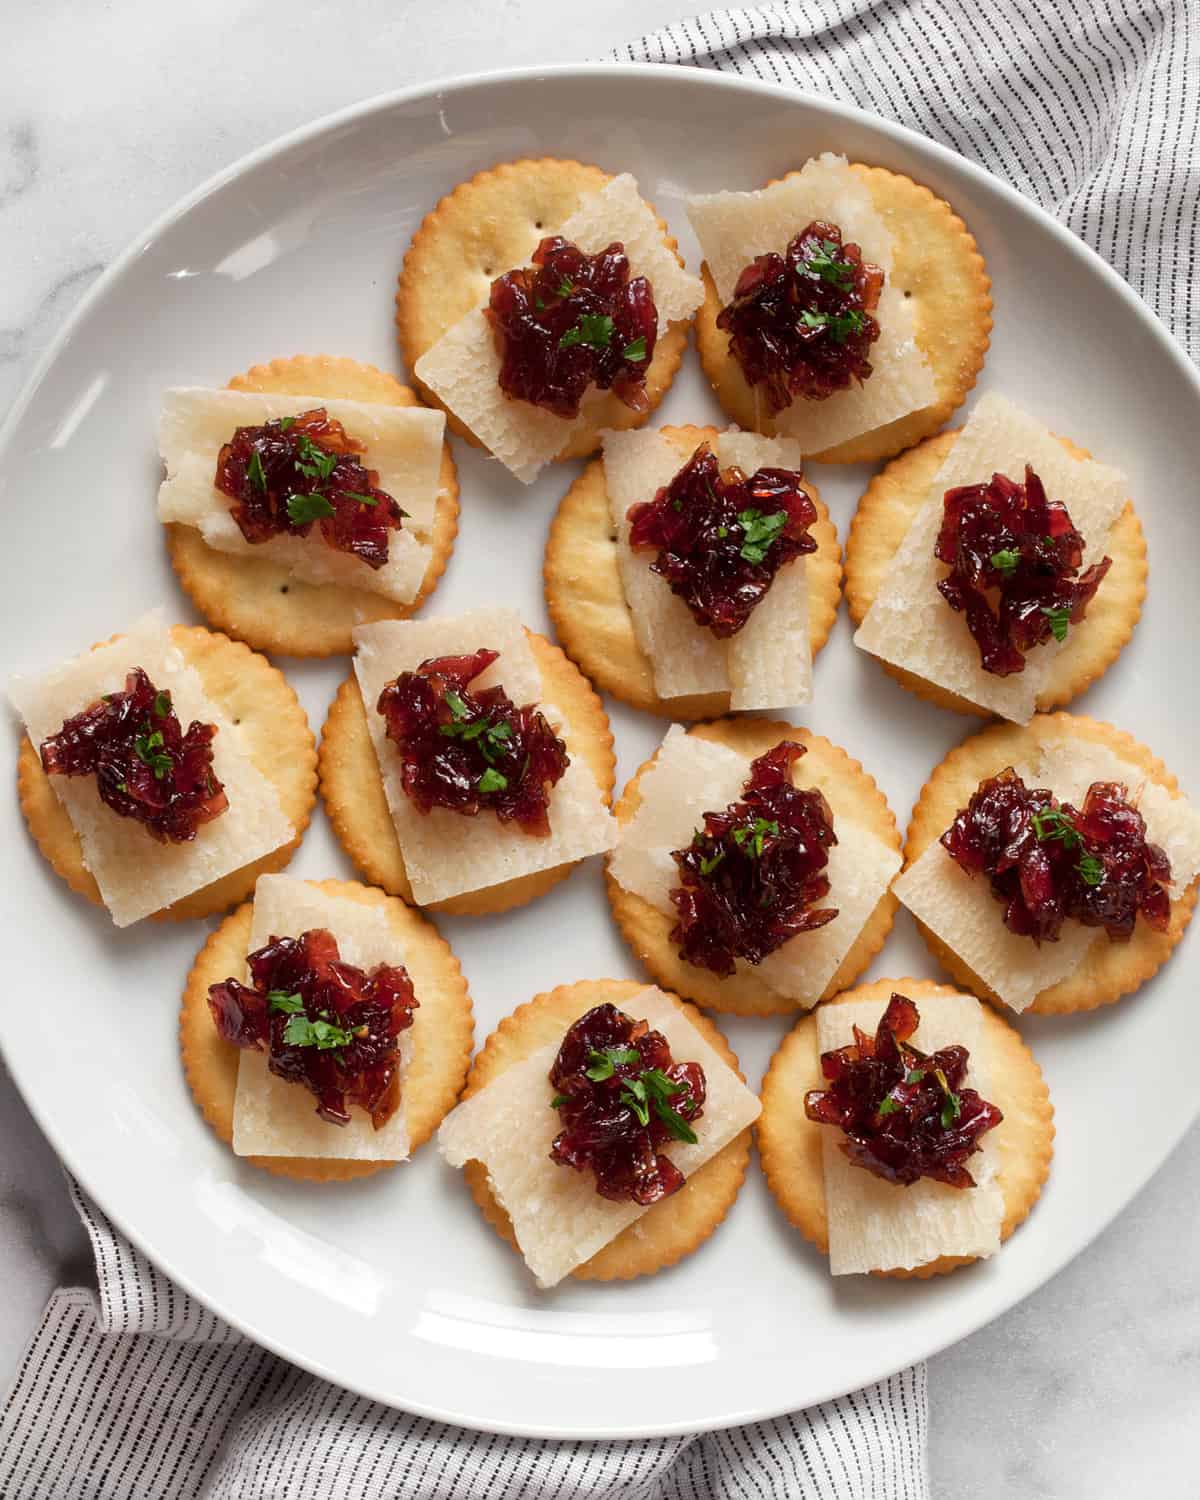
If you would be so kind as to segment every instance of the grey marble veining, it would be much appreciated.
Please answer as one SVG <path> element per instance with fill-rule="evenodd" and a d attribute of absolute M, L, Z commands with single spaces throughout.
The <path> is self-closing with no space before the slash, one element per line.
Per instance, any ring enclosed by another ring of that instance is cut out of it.
<path fill-rule="evenodd" d="M 301 9 L 280 0 L 211 0 L 202 8 L 129 0 L 103 6 L 48 0 L 38 7 L 0 6 L 5 73 L 0 108 L 0 407 L 6 408 L 60 324 L 101 270 L 136 232 L 211 173 L 283 131 L 370 94 L 427 79 L 499 66 L 593 58 L 625 39 L 697 10 L 696 0 L 615 0 L 585 9 L 524 0 L 487 4 L 316 0 Z M 931 1469 L 937 1500 L 992 1500 L 996 1497 L 1195 1497 L 1200 1480 L 1200 1131 L 1193 1131 L 1158 1178 L 1087 1252 L 1025 1304 L 930 1363 Z M 88 1278 L 88 1244 L 70 1206 L 59 1166 L 5 1073 L 0 1072 L 0 1280 L 0 1383 L 9 1379 L 52 1287 Z"/>

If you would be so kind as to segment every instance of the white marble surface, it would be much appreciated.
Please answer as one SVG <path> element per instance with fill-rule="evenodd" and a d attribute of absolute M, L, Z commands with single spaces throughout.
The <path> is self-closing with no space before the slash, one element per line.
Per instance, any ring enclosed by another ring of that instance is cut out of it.
<path fill-rule="evenodd" d="M 500 66 L 595 58 L 629 37 L 696 10 L 692 0 L 606 0 L 603 5 L 550 7 L 546 0 L 440 0 L 434 5 L 398 0 L 315 0 L 303 8 L 277 0 L 210 0 L 202 8 L 135 0 L 86 4 L 48 0 L 38 7 L 0 6 L 5 70 L 0 109 L 0 408 L 6 408 L 55 330 L 99 271 L 138 230 L 208 175 L 285 130 L 359 98 L 424 79 Z M 990 1500 L 994 1497 L 1196 1496 L 1200 1455 L 1200 1130 L 1194 1130 L 1157 1179 L 1089 1251 L 1027 1303 L 930 1364 L 932 1482 L 936 1500 Z M 7 1382 L 52 1287 L 87 1278 L 88 1252 L 54 1157 L 0 1067 L 0 1282 L 0 1382 Z"/>

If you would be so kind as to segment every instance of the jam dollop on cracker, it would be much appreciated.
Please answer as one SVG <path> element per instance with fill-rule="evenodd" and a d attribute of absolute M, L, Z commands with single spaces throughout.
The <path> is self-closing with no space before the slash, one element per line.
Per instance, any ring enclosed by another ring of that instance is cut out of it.
<path fill-rule="evenodd" d="M 976 1185 L 965 1163 L 979 1148 L 979 1138 L 1003 1120 L 1001 1111 L 964 1084 L 970 1056 L 966 1047 L 952 1045 L 927 1055 L 907 1042 L 919 1025 L 918 1007 L 904 995 L 894 992 L 873 1037 L 854 1026 L 854 1043 L 821 1055 L 821 1071 L 827 1087 L 805 1095 L 805 1113 L 811 1121 L 838 1127 L 847 1137 L 838 1144 L 852 1163 L 895 1185 L 908 1186 L 925 1177 L 960 1189 Z"/>
<path fill-rule="evenodd" d="M 330 1124 L 346 1126 L 351 1104 L 360 1106 L 379 1130 L 400 1106 L 398 1036 L 411 1025 L 418 1003 L 405 967 L 379 964 L 367 972 L 340 959 L 337 940 L 329 930 L 317 928 L 297 938 L 275 937 L 246 958 L 252 983 L 248 986 L 232 978 L 209 987 L 209 1005 L 218 1033 L 228 1043 L 266 1053 L 270 1071 L 286 1081 L 303 1085 L 317 1098 L 317 1114 Z"/>
<path fill-rule="evenodd" d="M 316 522 L 325 545 L 356 557 L 376 571 L 388 562 L 389 532 L 400 529 L 405 512 L 378 484 L 379 474 L 363 465 L 364 446 L 346 433 L 343 425 L 319 407 L 296 416 L 273 419 L 261 425 L 239 427 L 219 451 L 214 486 L 232 500 L 231 513 L 247 543 L 259 544 L 281 535 L 306 537 Z"/>
<path fill-rule="evenodd" d="M 818 518 L 815 506 L 802 486 L 800 474 L 787 469 L 761 468 L 749 477 L 733 466 L 723 474 L 709 444 L 701 444 L 668 485 L 658 490 L 653 499 L 633 505 L 628 512 L 630 548 L 656 550 L 651 567 L 687 605 L 696 622 L 722 640 L 739 632 L 771 586 L 779 569 L 797 557 L 815 552 L 818 544 L 808 531 Z"/>
<path fill-rule="evenodd" d="M 729 347 L 748 384 L 762 390 L 771 413 L 778 413 L 797 399 L 822 400 L 871 376 L 870 345 L 879 338 L 880 328 L 873 314 L 885 281 L 882 268 L 863 261 L 860 246 L 843 242 L 841 228 L 832 222 L 813 221 L 790 241 L 783 255 L 773 252 L 757 256 L 740 274 L 730 303 L 719 313 L 716 325 L 730 334 Z"/>
<path fill-rule="evenodd" d="M 950 573 L 936 585 L 951 609 L 963 613 L 986 672 L 1002 676 L 1024 671 L 1026 653 L 1046 640 L 1065 641 L 1072 625 L 1079 622 L 1112 564 L 1107 555 L 1080 573 L 1085 542 L 1063 504 L 1048 500 L 1044 486 L 1032 468 L 1026 464 L 1023 485 L 997 472 L 988 483 L 948 489 L 943 498 L 943 520 L 935 549 L 936 558 L 950 566 Z"/>
<path fill-rule="evenodd" d="M 753 761 L 741 799 L 719 812 L 709 812 L 687 848 L 672 852 L 682 883 L 670 893 L 679 918 L 670 935 L 684 960 L 724 976 L 734 973 L 736 958 L 755 965 L 796 935 L 820 927 L 838 916 L 838 909 L 815 905 L 829 893 L 828 849 L 837 843 L 830 806 L 819 790 L 795 788 L 791 778 L 792 766 L 806 750 L 800 742 L 784 741 Z"/>
<path fill-rule="evenodd" d="M 487 311 L 501 360 L 499 385 L 508 397 L 529 402 L 564 418 L 578 417 L 581 401 L 589 386 L 609 390 L 635 412 L 648 408 L 644 377 L 654 353 L 658 318 L 651 285 L 645 277 L 631 277 L 629 261 L 619 240 L 590 256 L 560 236 L 545 236 L 537 247 L 531 267 L 512 270 L 493 281 Z"/>
<path fill-rule="evenodd" d="M 1004 906 L 1004 926 L 1039 943 L 1058 939 L 1064 920 L 1071 918 L 1086 926 L 1103 927 L 1111 940 L 1124 941 L 1132 936 L 1139 915 L 1157 932 L 1169 927 L 1171 864 L 1162 848 L 1146 840 L 1146 824 L 1122 784 L 1098 782 L 1091 784 L 1080 808 L 1058 801 L 1048 789 L 1030 789 L 1012 767 L 982 782 L 939 842 L 967 874 L 987 876 L 993 896 Z"/>
<path fill-rule="evenodd" d="M 401 755 L 403 789 L 423 814 L 438 806 L 473 818 L 486 808 L 531 836 L 547 836 L 551 830 L 548 817 L 549 793 L 570 765 L 566 747 L 536 705 L 515 706 L 501 685 L 473 691 L 469 684 L 497 660 L 500 653 L 483 647 L 470 655 L 429 659 L 385 685 L 376 707 L 386 723 L 386 733 Z"/>
<path fill-rule="evenodd" d="M 128 672 L 123 691 L 110 693 L 64 722 L 61 729 L 40 744 L 41 761 L 46 774 L 72 776 L 94 775 L 100 799 L 118 815 L 140 822 L 159 843 L 184 843 L 195 839 L 198 828 L 223 814 L 229 802 L 213 767 L 212 743 L 217 726 L 193 721 L 185 732 L 173 708 L 170 692 L 158 690 L 141 666 Z"/>
<path fill-rule="evenodd" d="M 669 1040 L 644 1020 L 636 1021 L 608 1002 L 590 1010 L 567 1030 L 548 1076 L 557 1093 L 552 1102 L 564 1126 L 552 1144 L 551 1159 L 561 1165 L 594 1172 L 596 1191 L 604 1198 L 649 1206 L 684 1186 L 684 1174 L 659 1148 L 672 1139 L 695 1144 L 697 1138 L 690 1124 L 701 1116 L 706 1096 L 706 1078 L 700 1063 L 673 1061 Z"/>

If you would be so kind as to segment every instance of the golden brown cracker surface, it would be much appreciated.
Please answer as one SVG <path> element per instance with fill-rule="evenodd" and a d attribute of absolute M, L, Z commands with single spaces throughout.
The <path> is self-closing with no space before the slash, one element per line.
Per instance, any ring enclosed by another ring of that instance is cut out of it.
<path fill-rule="evenodd" d="M 791 1223 L 822 1253 L 829 1254 L 821 1131 L 833 1128 L 810 1121 L 803 1110 L 806 1091 L 823 1086 L 817 1050 L 817 1020 L 809 1013 L 785 1037 L 770 1064 L 762 1089 L 763 1112 L 755 1127 L 760 1157 L 769 1188 Z M 999 1153 L 998 1178 L 1005 1204 L 1000 1237 L 1005 1241 L 1028 1216 L 1048 1176 L 1055 1132 L 1049 1095 L 1038 1064 L 1016 1030 L 986 1005 L 982 1013 L 988 1051 L 988 1098 L 1000 1108 L 1004 1118 L 992 1134 Z M 894 990 L 917 1002 L 960 992 L 928 980 L 898 978 L 875 981 L 843 993 L 827 1003 L 888 998 Z M 948 1272 L 977 1258 L 945 1256 L 919 1267 L 870 1273 L 901 1279 L 923 1279 Z"/>
<path fill-rule="evenodd" d="M 638 644 L 619 573 L 618 552 L 602 458 L 593 460 L 567 491 L 552 522 L 545 551 L 543 571 L 548 612 L 565 651 L 597 686 L 638 708 L 681 721 L 717 717 L 730 711 L 728 692 L 661 700 L 655 692 L 652 665 Z M 803 487 L 816 506 L 818 519 L 810 530 L 819 547 L 805 559 L 811 648 L 814 658 L 828 639 L 836 614 L 841 591 L 841 554 L 835 527 L 815 486 L 807 479 Z M 716 440 L 718 428 L 683 426 L 661 428 L 661 433 L 678 449 L 682 465 L 702 442 Z"/>
<path fill-rule="evenodd" d="M 338 690 L 323 728 L 319 757 L 321 791 L 332 826 L 350 858 L 372 883 L 412 904 L 412 891 L 382 782 L 357 679 L 352 672 Z M 571 755 L 582 757 L 592 771 L 606 802 L 610 801 L 615 778 L 613 739 L 601 700 L 564 652 L 539 635 L 527 632 L 543 680 L 545 701 L 552 702 L 566 718 L 562 734 Z M 436 903 L 431 909 L 458 915 L 493 914 L 524 905 L 566 878 L 574 864 L 566 864 Z"/>
<path fill-rule="evenodd" d="M 586 196 L 599 191 L 612 176 L 595 166 L 556 157 L 511 161 L 480 172 L 441 199 L 420 225 L 406 254 L 396 297 L 396 320 L 402 353 L 410 373 L 417 362 L 455 323 L 486 301 L 494 278 L 527 264 L 540 238 L 557 232 Z M 601 430 L 639 427 L 662 399 L 676 375 L 686 343 L 689 319 L 661 327 L 645 380 L 646 410 L 635 412 L 611 392 L 589 410 L 589 417 L 558 458 L 584 457 L 597 449 Z M 446 421 L 457 434 L 479 448 L 483 445 L 448 408 Z M 678 256 L 677 243 L 660 218 L 664 243 Z M 427 403 L 440 406 L 437 396 L 413 378 Z"/>
<path fill-rule="evenodd" d="M 302 657 L 321 657 L 353 651 L 353 626 L 378 620 L 409 617 L 429 597 L 445 570 L 457 535 L 459 510 L 457 474 L 448 443 L 444 441 L 430 560 L 417 597 L 407 606 L 365 589 L 301 580 L 270 558 L 225 553 L 208 546 L 197 528 L 176 523 L 165 526 L 169 556 L 181 584 L 197 608 L 211 624 L 261 650 Z M 418 397 L 391 375 L 350 359 L 325 356 L 296 356 L 259 365 L 229 381 L 232 390 L 330 398 L 403 407 L 419 406 Z"/>
<path fill-rule="evenodd" d="M 316 800 L 316 754 L 314 738 L 296 694 L 279 671 L 244 644 L 200 627 L 171 626 L 171 639 L 200 677 L 206 694 L 242 729 L 252 762 L 277 790 L 283 812 L 296 831 L 293 841 L 154 914 L 155 919 L 183 920 L 214 915 L 250 895 L 260 874 L 283 870 L 297 849 Z M 34 745 L 25 737 L 18 756 L 19 801 L 31 833 L 42 854 L 70 888 L 97 905 L 103 904 L 94 878 L 84 863 L 81 845 L 67 811 L 55 793 Z M 151 841 L 147 838 L 148 857 L 152 857 Z"/>
<path fill-rule="evenodd" d="M 1040 712 L 1064 705 L 1085 691 L 1117 658 L 1137 624 L 1146 592 L 1147 560 L 1145 539 L 1133 505 L 1129 501 L 1111 529 L 1103 548 L 1113 563 L 1075 634 L 1074 650 L 1055 656 L 1051 673 L 1036 703 Z M 871 482 L 861 499 L 847 537 L 845 563 L 847 604 L 854 624 L 861 624 L 877 595 L 887 569 L 917 513 L 928 498 L 929 486 L 957 439 L 958 429 L 929 438 L 891 461 Z M 881 660 L 884 670 L 917 695 L 943 708 L 989 718 L 988 711 L 929 681 Z M 1073 457 L 1086 460 L 1093 455 L 1064 437 L 1058 439 Z"/>
<path fill-rule="evenodd" d="M 625 1280 L 664 1269 L 692 1252 L 717 1229 L 738 1194 L 748 1164 L 750 1129 L 745 1130 L 693 1174 L 677 1193 L 655 1205 L 570 1275 L 583 1280 Z M 462 1096 L 465 1100 L 538 1049 L 561 1040 L 566 1029 L 591 1008 L 607 1001 L 623 1006 L 646 987 L 628 980 L 584 980 L 538 995 L 501 1021 L 476 1057 Z M 510 1220 L 489 1189 L 484 1165 L 469 1161 L 463 1171 L 471 1192 L 489 1224 L 515 1249 L 516 1243 Z M 668 996 L 741 1078 L 738 1060 L 720 1031 L 708 1018 L 673 995 Z"/>
<path fill-rule="evenodd" d="M 457 1099 L 468 1070 L 473 1038 L 473 1017 L 470 996 L 457 959 L 431 923 L 398 900 L 356 882 L 324 881 L 311 882 L 330 896 L 382 908 L 406 954 L 406 964 L 418 1001 L 411 1030 L 413 1053 L 401 1086 L 411 1152 L 427 1141 Z M 252 901 L 228 916 L 202 947 L 188 976 L 180 1014 L 180 1042 L 185 1075 L 197 1106 L 220 1139 L 231 1146 L 240 1049 L 219 1037 L 207 1003 L 209 986 L 243 975 L 253 916 Z M 315 1181 L 351 1180 L 393 1166 L 395 1162 L 252 1156 L 244 1159 L 276 1175 Z"/>
<path fill-rule="evenodd" d="M 961 403 L 976 381 L 989 345 L 992 326 L 990 280 L 974 239 L 948 204 L 906 176 L 856 163 L 850 169 L 866 177 L 875 206 L 893 236 L 894 261 L 891 278 L 910 300 L 915 310 L 916 339 L 934 375 L 937 402 L 810 457 L 824 463 L 873 462 L 897 453 L 937 431 Z M 705 266 L 706 299 L 696 316 L 696 341 L 704 370 L 724 411 L 746 430 L 774 431 L 773 419 L 759 412 L 759 403 L 728 349 L 728 334 L 715 324 L 723 305 Z"/>
<path fill-rule="evenodd" d="M 995 723 L 951 750 L 931 774 L 914 807 L 905 842 L 906 869 L 947 829 L 983 780 L 1033 755 L 1039 746 L 1050 748 L 1089 740 L 1101 744 L 1145 772 L 1148 779 L 1181 798 L 1177 780 L 1151 751 L 1124 731 L 1089 717 L 1062 712 L 1037 716 L 1026 726 Z M 1090 1010 L 1112 1003 L 1138 988 L 1164 964 L 1189 924 L 1195 905 L 1200 880 L 1196 880 L 1172 899 L 1170 923 L 1166 932 L 1157 932 L 1140 919 L 1128 942 L 1112 942 L 1100 937 L 1089 948 L 1075 972 L 1040 993 L 1029 1008 L 1039 1014 L 1056 1014 Z M 918 920 L 917 925 L 926 944 L 942 966 L 965 988 L 1000 1005 L 1004 1004 L 943 941 Z M 997 903 L 996 920 L 1003 914 Z"/>
<path fill-rule="evenodd" d="M 682 960 L 670 936 L 675 920 L 625 888 L 606 872 L 606 888 L 615 920 L 632 951 L 657 983 L 693 1002 L 721 1012 L 743 1015 L 787 1014 L 796 1011 L 799 1002 L 774 990 L 755 974 L 739 972 L 726 978 Z M 803 744 L 807 752 L 792 770 L 796 785 L 820 789 L 837 816 L 852 809 L 853 820 L 899 851 L 900 838 L 895 818 L 876 783 L 856 760 L 826 738 L 785 722 L 746 717 L 695 726 L 689 733 L 724 745 L 753 760 L 787 738 Z M 825 990 L 823 998 L 836 994 L 865 970 L 882 947 L 892 927 L 898 898 L 885 893 Z M 654 764 L 655 756 L 640 767 L 613 808 L 622 827 L 632 820 L 641 804 L 640 781 Z"/>

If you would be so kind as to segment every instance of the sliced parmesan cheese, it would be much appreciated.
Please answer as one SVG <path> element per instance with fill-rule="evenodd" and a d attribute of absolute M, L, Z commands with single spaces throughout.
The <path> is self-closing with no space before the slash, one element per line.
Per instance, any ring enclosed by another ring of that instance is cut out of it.
<path fill-rule="evenodd" d="M 993 897 L 987 878 L 967 875 L 936 839 L 892 887 L 897 897 L 1014 1011 L 1023 1011 L 1043 992 L 1076 970 L 1092 943 L 1109 941 L 1103 932 L 1068 920 L 1057 941 L 1039 945 L 1006 929 L 1001 904 Z M 1179 896 L 1200 871 L 1200 815 L 1186 799 L 1177 798 L 1146 778 L 1145 773 L 1101 744 L 1079 739 L 1069 746 L 1057 747 L 1015 768 L 1029 786 L 1049 788 L 1060 800 L 1078 805 L 1094 781 L 1123 782 L 1145 818 L 1149 840 L 1160 845 L 1171 859 L 1173 895 Z"/>
<path fill-rule="evenodd" d="M 210 547 L 233 554 L 268 556 L 297 576 L 318 583 L 345 583 L 407 603 L 414 597 L 427 564 L 438 496 L 445 420 L 442 411 L 322 398 L 181 387 L 165 392 L 159 427 L 159 446 L 167 473 L 158 496 L 158 519 L 196 527 Z M 388 563 L 378 570 L 326 546 L 315 527 L 306 538 L 278 537 L 256 545 L 245 541 L 230 512 L 230 501 L 213 483 L 219 451 L 239 426 L 257 426 L 275 418 L 298 415 L 322 406 L 354 438 L 364 444 L 363 464 L 379 473 L 379 484 L 407 514 L 401 531 L 390 535 Z"/>
<path fill-rule="evenodd" d="M 552 1043 L 509 1069 L 449 1115 L 438 1132 L 439 1148 L 449 1164 L 460 1167 L 473 1160 L 485 1164 L 490 1188 L 510 1218 L 520 1249 L 541 1288 L 553 1287 L 647 1211 L 643 1206 L 600 1198 L 591 1171 L 577 1172 L 550 1161 L 549 1151 L 561 1124 L 550 1104 L 554 1092 L 547 1077 L 559 1046 Z M 697 1145 L 670 1141 L 661 1149 L 688 1178 L 759 1116 L 760 1102 L 684 1015 L 656 988 L 648 988 L 620 1006 L 629 1016 L 646 1020 L 668 1038 L 675 1060 L 700 1062 L 706 1075 L 707 1095 L 702 1116 L 696 1122 Z"/>
<path fill-rule="evenodd" d="M 345 1126 L 332 1125 L 317 1114 L 315 1097 L 305 1088 L 270 1073 L 265 1053 L 246 1049 L 240 1055 L 233 1123 L 233 1150 L 239 1156 L 276 1156 L 397 1161 L 408 1158 L 409 1140 L 403 1104 L 378 1131 L 358 1105 L 351 1106 L 351 1121 Z M 284 875 L 263 875 L 257 883 L 248 952 L 254 952 L 275 937 L 297 937 L 314 928 L 328 928 L 337 940 L 342 961 L 367 970 L 384 963 L 402 967 L 406 954 L 381 908 L 330 895 L 311 883 Z M 399 1033 L 401 1090 L 412 1051 L 412 1029 Z"/>
<path fill-rule="evenodd" d="M 185 728 L 193 719 L 216 725 L 212 763 L 230 804 L 221 816 L 200 827 L 193 842 L 160 844 L 138 822 L 118 815 L 101 801 L 94 777 L 51 776 L 50 780 L 80 839 L 84 861 L 115 924 L 122 928 L 249 864 L 291 840 L 294 834 L 270 781 L 254 765 L 239 729 L 205 693 L 199 676 L 173 644 L 161 609 L 139 619 L 123 637 L 56 667 L 39 678 L 14 678 L 9 692 L 35 746 L 60 730 L 65 720 L 109 693 L 123 690 L 127 673 L 139 665 L 158 688 L 170 692 L 176 713 Z"/>
<path fill-rule="evenodd" d="M 654 765 L 639 784 L 643 800 L 632 820 L 624 827 L 608 868 L 616 882 L 668 915 L 675 915 L 669 893 L 679 885 L 679 873 L 670 853 L 688 846 L 705 813 L 720 810 L 739 799 L 750 773 L 750 761 L 727 748 L 685 733 L 679 726 L 671 726 Z M 737 959 L 738 974 L 755 975 L 778 993 L 806 1007 L 816 1004 L 901 866 L 900 853 L 853 820 L 853 808 L 832 802 L 838 844 L 831 850 L 828 867 L 831 891 L 820 905 L 837 907 L 838 916 L 818 929 L 797 935 L 756 966 Z"/>
<path fill-rule="evenodd" d="M 1028 463 L 1043 481 L 1049 498 L 1065 504 L 1086 542 L 1082 568 L 1103 557 L 1109 531 L 1126 504 L 1127 481 L 1119 471 L 1093 461 L 1073 458 L 1047 428 L 996 393 L 982 396 L 930 485 L 928 496 L 910 526 L 853 641 L 870 653 L 1012 721 L 1026 724 L 1035 712 L 1037 697 L 1062 654 L 1074 654 L 1086 640 L 1087 621 L 1071 629 L 1065 642 L 1048 641 L 1029 652 L 1023 672 L 1002 677 L 983 671 L 978 648 L 961 613 L 954 612 L 936 590 L 947 569 L 933 554 L 943 515 L 942 497 L 949 488 L 987 482 L 998 471 L 1021 483 Z"/>
<path fill-rule="evenodd" d="M 453 619 L 383 622 L 355 629 L 355 667 L 386 794 L 416 902 L 426 904 L 495 885 L 608 850 L 616 841 L 616 825 L 586 764 L 574 755 L 563 777 L 551 790 L 549 804 L 550 835 L 533 837 L 485 812 L 472 819 L 442 807 L 421 814 L 402 788 L 400 756 L 376 707 L 385 684 L 433 656 L 470 654 L 484 646 L 501 652 L 497 661 L 472 684 L 479 688 L 501 684 L 517 707 L 536 702 L 570 745 L 571 733 L 555 706 L 544 701 L 541 676 L 517 614 L 508 609 L 479 610 Z"/>
<path fill-rule="evenodd" d="M 650 499 L 678 473 L 684 462 L 677 448 L 658 431 L 606 432 L 604 440 L 605 477 L 618 544 L 618 567 L 639 646 L 651 663 L 657 695 L 664 698 L 730 691 L 732 710 L 791 707 L 811 700 L 812 680 L 805 560 L 798 557 L 781 569 L 739 633 L 724 641 L 697 623 L 686 605 L 652 569 L 653 551 L 630 549 L 628 511 L 633 504 Z M 720 433 L 715 448 L 721 467 L 737 466 L 749 474 L 764 466 L 802 470 L 802 454 L 797 443 L 739 432 Z"/>
<path fill-rule="evenodd" d="M 578 418 L 563 418 L 527 402 L 509 398 L 499 387 L 500 360 L 493 333 L 481 306 L 463 317 L 415 362 L 414 373 L 476 436 L 523 483 L 531 483 L 543 467 L 560 453 L 580 426 L 588 421 L 588 410 L 603 393 L 590 390 Z M 590 255 L 618 240 L 625 245 L 633 276 L 645 275 L 652 285 L 661 328 L 692 313 L 704 299 L 700 280 L 686 272 L 664 242 L 657 219 L 640 197 L 634 177 L 624 173 L 585 199 L 557 231 Z M 524 261 L 530 261 L 542 234 L 531 227 Z"/>
<path fill-rule="evenodd" d="M 944 1256 L 991 1256 L 999 1247 L 1004 1205 L 997 1174 L 999 1159 L 993 1132 L 985 1134 L 967 1166 L 977 1186 L 963 1190 L 924 1178 L 908 1187 L 891 1184 L 852 1164 L 840 1147 L 841 1131 L 821 1126 L 831 1272 L 835 1275 L 918 1267 Z M 920 1002 L 920 1025 L 910 1041 L 926 1054 L 952 1044 L 964 1045 L 970 1053 L 966 1083 L 987 1098 L 987 1060 L 980 1001 L 968 995 L 931 997 Z M 817 1013 L 817 1052 L 833 1051 L 852 1042 L 854 1024 L 873 1035 L 888 1001 L 870 1000 L 822 1007 Z"/>
<path fill-rule="evenodd" d="M 764 400 L 761 413 L 765 426 L 799 440 L 806 452 L 820 452 L 931 404 L 937 397 L 932 373 L 915 340 L 915 317 L 911 305 L 891 279 L 893 240 L 864 180 L 849 169 L 845 158 L 828 153 L 808 161 L 800 173 L 755 192 L 722 192 L 689 199 L 688 213 L 722 303 L 729 304 L 740 272 L 759 254 L 783 253 L 791 239 L 814 220 L 832 221 L 841 227 L 844 243 L 859 243 L 865 260 L 883 267 L 886 280 L 875 315 L 882 331 L 871 349 L 872 373 L 865 383 L 821 401 L 797 400 L 772 418 Z"/>

